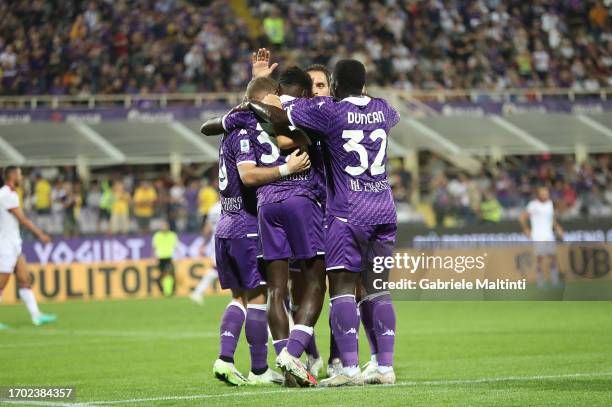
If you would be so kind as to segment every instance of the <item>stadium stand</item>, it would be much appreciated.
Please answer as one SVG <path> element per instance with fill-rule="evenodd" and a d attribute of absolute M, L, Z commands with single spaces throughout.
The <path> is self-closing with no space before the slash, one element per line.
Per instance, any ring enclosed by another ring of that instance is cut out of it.
<path fill-rule="evenodd" d="M 353 57 L 365 63 L 371 76 L 370 82 L 403 90 L 561 88 L 595 91 L 612 85 L 612 33 L 609 23 L 610 1 L 546 0 L 527 2 L 513 0 L 427 1 L 250 1 L 251 9 L 239 6 L 244 2 L 163 0 L 147 1 L 12 1 L 0 4 L 0 64 L 2 72 L 0 95 L 48 94 L 59 95 L 180 93 L 184 92 L 241 90 L 248 79 L 250 50 L 267 43 L 278 52 L 279 60 L 304 66 L 314 62 L 331 65 L 340 58 Z M 265 28 L 257 37 L 259 25 Z"/>
<path fill-rule="evenodd" d="M 451 226 L 512 219 L 525 202 L 528 184 L 548 183 L 562 206 L 559 213 L 568 218 L 609 216 L 612 203 L 610 164 L 612 59 L 612 35 L 608 18 L 612 2 L 544 0 L 527 3 L 511 0 L 451 1 L 195 1 L 180 0 L 118 1 L 94 0 L 90 1 L 20 1 L 0 4 L 0 165 L 15 163 L 29 168 L 29 182 L 22 193 L 26 208 L 35 211 L 37 173 L 53 185 L 55 212 L 47 226 L 55 234 L 94 233 L 108 231 L 99 219 L 102 190 L 106 182 L 120 179 L 131 195 L 140 179 L 152 180 L 157 190 L 155 217 L 168 216 L 166 189 L 176 186 L 178 228 L 194 230 L 202 215 L 184 194 L 192 178 L 215 179 L 218 139 L 202 137 L 196 130 L 204 119 L 224 112 L 237 102 L 250 75 L 250 51 L 262 45 L 269 46 L 282 66 L 321 63 L 332 66 L 338 58 L 349 57 L 363 61 L 370 74 L 368 92 L 389 98 L 402 114 L 402 120 L 389 139 L 390 172 L 401 221 Z M 62 201 L 66 194 L 77 197 L 67 208 Z M 131 231 L 139 230 L 132 216 Z M 76 228 L 69 222 L 75 213 Z"/>

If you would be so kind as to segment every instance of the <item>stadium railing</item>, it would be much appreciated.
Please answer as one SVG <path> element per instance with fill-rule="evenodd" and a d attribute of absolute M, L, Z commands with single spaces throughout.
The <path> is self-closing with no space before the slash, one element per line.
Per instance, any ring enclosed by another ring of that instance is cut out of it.
<path fill-rule="evenodd" d="M 40 107 L 63 108 L 69 107 L 92 108 L 107 106 L 137 107 L 145 104 L 150 107 L 187 106 L 202 106 L 209 102 L 222 101 L 233 105 L 239 103 L 243 96 L 241 92 L 209 92 L 205 93 L 179 93 L 134 95 L 130 94 L 96 95 L 40 95 L 0 96 L 0 108 L 36 109 Z M 425 102 L 434 101 L 442 103 L 449 101 L 459 100 L 476 102 L 486 100 L 499 101 L 523 100 L 536 102 L 551 98 L 572 101 L 583 98 L 594 99 L 605 101 L 612 96 L 612 88 L 605 88 L 595 91 L 554 88 L 550 89 L 510 89 L 501 91 L 481 89 L 449 90 L 427 90 L 403 91 L 390 88 L 370 87 L 369 91 L 374 95 L 379 92 L 390 93 L 404 100 Z"/>

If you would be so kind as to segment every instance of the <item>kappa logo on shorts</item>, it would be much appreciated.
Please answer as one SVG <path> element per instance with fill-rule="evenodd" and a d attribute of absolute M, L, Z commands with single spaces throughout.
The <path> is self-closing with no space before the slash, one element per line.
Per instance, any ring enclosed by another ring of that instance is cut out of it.
<path fill-rule="evenodd" d="M 241 152 L 248 152 L 250 149 L 250 145 L 249 140 L 241 140 L 240 145 Z"/>
<path fill-rule="evenodd" d="M 355 328 L 350 328 L 349 330 L 344 332 L 346 335 L 351 334 L 357 334 L 357 332 Z"/>
<path fill-rule="evenodd" d="M 234 337 L 234 335 L 229 331 L 224 331 L 221 335 L 221 336 Z"/>
<path fill-rule="evenodd" d="M 395 332 L 392 330 L 388 329 L 387 331 L 382 334 L 382 336 L 395 336 Z"/>

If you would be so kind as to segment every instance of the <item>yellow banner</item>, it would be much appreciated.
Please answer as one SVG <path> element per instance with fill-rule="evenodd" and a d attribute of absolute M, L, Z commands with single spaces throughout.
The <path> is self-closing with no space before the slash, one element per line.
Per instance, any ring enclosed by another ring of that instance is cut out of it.
<path fill-rule="evenodd" d="M 159 283 L 160 273 L 156 259 L 85 264 L 78 263 L 55 265 L 30 264 L 28 268 L 32 279 L 32 287 L 40 302 L 52 301 L 162 297 Z M 513 245 L 505 247 L 476 247 L 437 249 L 396 249 L 394 261 L 388 267 L 392 269 L 389 281 L 398 281 L 402 279 L 417 281 L 428 277 L 447 281 L 462 279 L 469 281 L 483 278 L 521 280 L 531 283 L 535 282 L 538 248 L 530 245 Z M 549 253 L 556 253 L 559 269 L 566 281 L 601 281 L 612 280 L 612 243 L 574 243 L 554 245 L 552 251 L 546 250 L 542 268 L 545 276 L 549 278 L 550 262 Z M 210 272 L 210 261 L 204 259 L 184 259 L 174 261 L 177 296 L 187 296 L 206 273 Z M 2 301 L 9 304 L 17 302 L 17 289 L 14 276 L 3 292 Z M 411 268 L 415 259 L 420 262 L 413 273 Z M 411 262 L 405 261 L 404 256 L 412 256 Z"/>
<path fill-rule="evenodd" d="M 147 260 L 104 263 L 83 264 L 79 263 L 56 265 L 49 264 L 45 265 L 30 264 L 28 268 L 31 278 L 33 291 L 40 302 L 54 301 L 52 302 L 71 300 L 138 298 L 161 297 L 162 293 L 159 285 L 160 273 L 157 260 Z M 208 259 L 183 259 L 174 261 L 176 281 L 176 296 L 187 296 L 204 275 L 210 271 L 210 263 Z M 12 276 L 2 295 L 2 301 L 9 304 L 17 302 L 17 289 L 14 276 Z"/>

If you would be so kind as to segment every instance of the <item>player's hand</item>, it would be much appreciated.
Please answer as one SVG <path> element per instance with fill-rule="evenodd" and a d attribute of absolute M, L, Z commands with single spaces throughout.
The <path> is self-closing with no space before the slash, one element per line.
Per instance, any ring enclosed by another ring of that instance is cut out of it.
<path fill-rule="evenodd" d="M 265 48 L 261 48 L 256 52 L 252 52 L 252 78 L 269 77 L 279 64 L 275 63 L 269 66 L 270 56 L 270 52 Z"/>
<path fill-rule="evenodd" d="M 50 236 L 43 232 L 39 232 L 41 233 L 37 236 L 37 238 L 41 243 L 46 244 L 50 242 L 51 241 Z"/>
<path fill-rule="evenodd" d="M 267 94 L 261 102 L 282 109 L 282 105 L 279 96 L 274 94 Z"/>
<path fill-rule="evenodd" d="M 298 148 L 294 152 L 289 155 L 287 162 L 287 166 L 291 174 L 304 171 L 309 169 L 311 165 L 309 157 L 306 152 L 301 152 Z"/>

